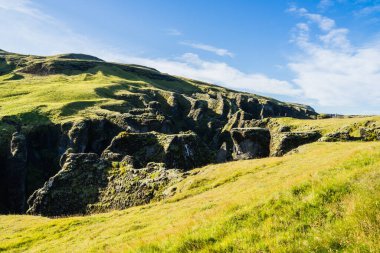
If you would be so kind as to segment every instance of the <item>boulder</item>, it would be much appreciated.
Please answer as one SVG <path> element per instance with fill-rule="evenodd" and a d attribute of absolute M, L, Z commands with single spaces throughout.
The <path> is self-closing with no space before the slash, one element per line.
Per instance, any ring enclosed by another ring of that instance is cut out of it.
<path fill-rule="evenodd" d="M 73 150 L 74 153 L 83 153 L 86 149 L 88 142 L 88 133 L 89 125 L 88 121 L 78 121 L 80 122 L 75 122 L 72 127 L 68 133 L 68 136 L 70 140 L 70 146 Z"/>
<path fill-rule="evenodd" d="M 35 191 L 28 200 L 29 208 L 27 212 L 29 214 L 49 216 L 56 216 L 78 214 L 84 214 L 88 204 L 95 203 L 98 199 L 99 193 L 99 189 L 107 185 L 107 172 L 111 165 L 104 160 L 99 158 L 98 154 L 90 153 L 72 153 L 67 155 L 66 161 L 61 170 L 47 181 L 41 189 Z"/>
<path fill-rule="evenodd" d="M 218 163 L 222 163 L 228 161 L 229 152 L 228 151 L 227 144 L 226 142 L 222 142 L 224 143 L 222 144 L 217 152 L 216 157 L 216 162 Z"/>
<path fill-rule="evenodd" d="M 320 141 L 327 142 L 347 141 L 353 140 L 353 139 L 350 135 L 350 134 L 349 130 L 338 130 L 338 131 L 330 133 L 327 134 L 322 137 L 321 137 Z"/>
<path fill-rule="evenodd" d="M 235 128 L 231 130 L 231 134 L 233 142 L 233 151 L 232 156 L 234 160 L 250 159 L 255 158 L 265 157 L 269 156 L 270 137 L 270 133 L 268 129 L 255 127 L 253 128 Z"/>
<path fill-rule="evenodd" d="M 305 132 L 283 132 L 277 133 L 272 135 L 271 148 L 271 156 L 281 156 L 290 151 L 293 149 L 305 144 L 317 141 L 321 136 L 320 132 L 314 131 L 309 131 Z"/>
<path fill-rule="evenodd" d="M 375 128 L 367 127 L 363 127 L 359 129 L 360 135 L 360 139 L 366 141 L 376 141 L 380 140 L 380 127 L 373 127 Z"/>
<path fill-rule="evenodd" d="M 163 192 L 166 186 L 183 179 L 183 174 L 178 170 L 165 168 L 165 164 L 161 163 L 154 163 L 152 162 L 147 164 L 146 168 L 136 169 L 122 163 L 117 167 L 111 170 L 110 173 L 109 181 L 106 187 L 100 190 L 99 200 L 96 203 L 88 205 L 88 212 L 91 213 L 101 212 L 118 209 L 123 209 L 138 205 L 146 204 L 155 199 L 160 199 L 164 197 Z"/>

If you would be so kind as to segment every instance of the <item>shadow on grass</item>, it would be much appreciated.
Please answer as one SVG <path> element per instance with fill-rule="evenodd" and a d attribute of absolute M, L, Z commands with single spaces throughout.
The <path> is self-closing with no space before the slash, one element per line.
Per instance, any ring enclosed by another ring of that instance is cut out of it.
<path fill-rule="evenodd" d="M 11 74 L 10 77 L 9 77 L 3 80 L 6 81 L 19 80 L 24 79 L 24 76 L 17 74 Z"/>
<path fill-rule="evenodd" d="M 75 114 L 80 111 L 92 106 L 93 106 L 98 102 L 92 101 L 80 101 L 76 102 L 73 102 L 66 105 L 62 107 L 62 112 L 61 110 L 60 116 L 70 116 Z"/>

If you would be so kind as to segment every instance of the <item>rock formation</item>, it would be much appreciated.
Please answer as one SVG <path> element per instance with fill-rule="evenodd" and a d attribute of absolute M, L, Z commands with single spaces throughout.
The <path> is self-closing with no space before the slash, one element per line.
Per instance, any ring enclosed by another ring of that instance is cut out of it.
<path fill-rule="evenodd" d="M 18 55 L 0 51 L 0 76 L 9 75 L 4 82 L 32 75 L 41 79 L 59 75 L 65 83 L 65 78 L 74 77 L 84 82 L 100 75 L 109 84 L 86 91 L 96 95 L 96 101 L 76 101 L 65 104 L 54 117 L 40 110 L 45 104 L 21 115 L 8 115 L 0 119 L 0 125 L 4 130 L 0 135 L 0 213 L 20 213 L 26 211 L 26 198 L 29 206 L 28 213 L 50 216 L 78 214 L 124 208 L 145 203 L 172 194 L 167 187 L 186 176 L 189 170 L 211 163 L 282 155 L 299 146 L 319 139 L 322 135 L 316 131 L 292 132 L 290 126 L 272 126 L 269 118 L 286 117 L 313 119 L 318 115 L 310 106 L 286 103 L 265 97 L 236 91 L 194 80 L 172 76 L 144 66 L 109 63 L 95 57 L 78 54 L 72 54 L 47 57 Z M 361 131 L 361 138 L 367 140 L 379 138 L 379 130 L 369 123 Z M 344 134 L 331 133 L 324 137 L 327 141 L 343 139 Z M 100 97 L 101 101 L 93 111 L 91 107 Z"/>
<path fill-rule="evenodd" d="M 91 153 L 83 153 L 81 154 L 69 154 L 61 170 L 47 181 L 42 188 L 34 192 L 30 197 L 28 201 L 29 206 L 28 213 L 33 214 L 39 214 L 47 216 L 53 216 L 85 213 L 87 205 L 97 201 L 99 194 L 99 188 L 107 186 L 107 172 L 110 167 L 108 163 L 100 158 L 97 154 Z"/>
<path fill-rule="evenodd" d="M 234 160 L 239 160 L 256 158 L 265 157 L 269 156 L 270 148 L 269 150 L 270 140 L 270 133 L 268 129 L 262 128 L 235 128 L 231 130 L 231 136 L 234 144 L 232 156 Z"/>
<path fill-rule="evenodd" d="M 284 132 L 278 133 L 272 136 L 271 148 L 271 152 L 270 152 L 272 156 L 281 156 L 290 151 L 302 145 L 313 142 L 317 141 L 321 136 L 320 132 L 314 131 L 310 131 L 306 132 Z"/>

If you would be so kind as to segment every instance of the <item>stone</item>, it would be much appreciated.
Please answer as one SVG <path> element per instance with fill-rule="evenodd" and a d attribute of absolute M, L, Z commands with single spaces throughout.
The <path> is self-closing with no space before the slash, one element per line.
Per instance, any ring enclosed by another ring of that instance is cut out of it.
<path fill-rule="evenodd" d="M 29 208 L 27 214 L 50 216 L 57 216 L 78 214 L 82 214 L 86 213 L 86 209 L 88 204 L 94 203 L 98 200 L 99 188 L 107 186 L 107 171 L 112 166 L 96 154 L 92 153 L 70 153 L 67 157 L 62 169 L 54 176 L 47 181 L 42 188 L 35 191 L 28 200 Z"/>
<path fill-rule="evenodd" d="M 72 127 L 68 133 L 68 136 L 71 142 L 70 148 L 72 148 L 74 153 L 83 153 L 86 149 L 88 142 L 88 130 L 89 126 L 87 121 L 81 121 L 79 122 L 75 122 Z"/>
<path fill-rule="evenodd" d="M 338 131 L 331 133 L 329 133 L 323 136 L 320 140 L 320 141 L 327 142 L 347 141 L 349 141 L 353 139 L 350 135 L 350 134 L 348 130 L 338 130 Z"/>
<path fill-rule="evenodd" d="M 227 144 L 228 143 L 224 142 L 223 143 L 220 147 L 216 155 L 216 162 L 218 163 L 222 163 L 227 161 L 228 159 L 228 155 Z"/>
<path fill-rule="evenodd" d="M 360 139 L 364 141 L 376 141 L 380 140 L 380 127 L 376 127 L 377 126 L 373 127 L 363 127 L 359 129 L 360 135 Z"/>
<path fill-rule="evenodd" d="M 302 145 L 313 142 L 317 141 L 321 136 L 320 132 L 314 131 L 309 131 L 305 132 L 285 132 L 277 133 L 272 135 L 271 148 L 271 156 L 281 156 L 294 149 Z"/>
<path fill-rule="evenodd" d="M 135 168 L 145 168 L 149 162 L 165 163 L 166 168 L 175 168 L 183 170 L 187 170 L 204 165 L 205 164 L 212 159 L 210 150 L 208 148 L 199 138 L 196 134 L 192 133 L 170 134 L 161 134 L 156 132 L 142 133 L 131 133 L 123 132 L 114 138 L 109 146 L 103 153 L 102 157 L 110 161 L 115 161 L 120 162 L 124 157 L 128 156 L 128 160 L 131 161 Z"/>
<path fill-rule="evenodd" d="M 151 202 L 153 200 L 157 200 L 168 197 L 166 194 L 165 189 L 170 185 L 183 179 L 182 173 L 178 170 L 174 169 L 166 169 L 164 163 L 157 163 L 151 162 L 147 164 L 146 168 L 134 169 L 124 167 L 116 168 L 110 172 L 113 176 L 109 178 L 108 185 L 99 191 L 99 197 L 97 202 L 87 206 L 88 213 L 104 212 L 109 210 L 122 209 Z"/>
<path fill-rule="evenodd" d="M 231 134 L 233 142 L 233 151 L 232 156 L 234 160 L 250 159 L 255 158 L 265 157 L 269 156 L 269 147 L 271 138 L 270 133 L 268 129 L 255 127 L 253 128 L 236 128 L 232 129 Z"/>

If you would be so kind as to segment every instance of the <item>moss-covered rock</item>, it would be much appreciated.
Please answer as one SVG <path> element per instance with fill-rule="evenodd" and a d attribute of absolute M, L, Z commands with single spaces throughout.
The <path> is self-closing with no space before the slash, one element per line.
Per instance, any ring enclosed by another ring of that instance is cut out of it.
<path fill-rule="evenodd" d="M 208 148 L 199 138 L 196 134 L 189 132 L 190 133 L 172 134 L 161 134 L 156 132 L 142 133 L 134 133 L 122 132 L 113 139 L 109 147 L 103 152 L 102 156 L 109 161 L 122 161 L 124 157 L 128 156 L 128 159 L 132 160 L 132 164 L 137 168 L 143 168 L 150 162 L 164 163 L 166 168 L 175 168 L 185 170 L 201 166 L 213 160 L 212 153 Z"/>
<path fill-rule="evenodd" d="M 271 156 L 280 156 L 285 154 L 293 149 L 305 144 L 317 141 L 321 136 L 321 134 L 317 131 L 308 131 L 306 132 L 283 132 L 272 134 L 271 147 Z"/>
<path fill-rule="evenodd" d="M 8 198 L 10 189 L 5 181 L 10 177 L 15 159 L 10 153 L 11 135 L 16 130 L 24 135 L 28 155 L 23 165 L 26 172 L 26 182 L 22 172 L 18 180 L 26 186 L 21 197 L 25 199 L 38 188 L 31 198 L 31 212 L 49 215 L 84 213 L 88 205 L 97 203 L 96 187 L 104 190 L 104 201 L 114 209 L 147 202 L 150 198 L 151 186 L 139 191 L 138 184 L 134 185 L 135 175 L 144 182 L 150 177 L 147 168 L 153 163 L 163 165 L 154 173 L 165 175 L 169 169 L 189 170 L 209 163 L 269 156 L 269 130 L 251 129 L 270 117 L 282 117 L 313 118 L 318 114 L 308 106 L 285 103 L 270 98 L 235 91 L 203 82 L 169 75 L 148 67 L 105 62 L 98 58 L 80 54 L 71 54 L 45 57 L 29 55 L 23 55 L 0 51 L 0 80 L 7 88 L 0 92 L 2 112 L 12 114 L 1 118 L 0 125 L 12 126 L 12 131 L 0 132 L 0 212 L 7 212 L 9 205 Z M 103 180 L 110 166 L 104 166 L 109 162 L 115 162 L 140 171 Z M 131 197 L 123 195 L 126 200 L 120 204 L 109 202 L 111 195 L 107 193 L 117 189 L 119 183 L 131 188 L 127 192 Z M 159 175 L 161 182 L 155 185 L 160 188 L 167 180 Z M 26 101 L 27 105 L 12 102 Z M 58 199 L 59 195 L 63 199 L 61 204 Z M 262 128 L 268 128 L 263 122 Z M 4 195 L 8 201 L 2 201 Z M 92 177 L 100 177 L 98 181 Z"/>
<path fill-rule="evenodd" d="M 99 200 L 95 203 L 87 206 L 88 213 L 101 212 L 117 209 L 124 209 L 129 207 L 148 203 L 154 199 L 160 199 L 163 195 L 163 191 L 167 186 L 183 179 L 183 174 L 178 170 L 165 168 L 165 164 L 161 163 L 154 163 L 152 162 L 147 164 L 146 168 L 134 169 L 127 164 L 119 163 L 116 167 L 109 171 L 108 182 L 106 187 L 100 190 Z"/>
<path fill-rule="evenodd" d="M 249 159 L 269 156 L 269 147 L 271 138 L 270 133 L 268 129 L 255 127 L 256 128 L 236 128 L 232 129 L 231 134 L 234 146 L 233 151 L 232 157 L 236 160 Z"/>
<path fill-rule="evenodd" d="M 109 163 L 102 159 L 96 154 L 92 153 L 84 154 L 69 154 L 63 167 L 58 173 L 47 181 L 42 188 L 34 192 L 28 200 L 29 208 L 27 213 L 32 214 L 38 214 L 48 216 L 53 216 L 79 214 L 85 214 L 87 205 L 93 203 L 97 202 L 99 194 L 99 188 L 106 187 L 107 183 L 108 170 L 110 167 Z"/>
<path fill-rule="evenodd" d="M 348 130 L 343 129 L 335 132 L 325 134 L 320 140 L 320 141 L 329 142 L 345 141 L 349 141 L 355 139 L 350 135 L 350 131 Z"/>
<path fill-rule="evenodd" d="M 380 139 L 380 127 L 376 126 L 372 127 L 363 127 L 359 129 L 360 136 L 361 140 L 368 141 L 379 141 Z"/>

